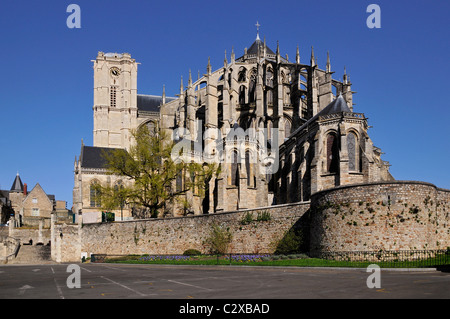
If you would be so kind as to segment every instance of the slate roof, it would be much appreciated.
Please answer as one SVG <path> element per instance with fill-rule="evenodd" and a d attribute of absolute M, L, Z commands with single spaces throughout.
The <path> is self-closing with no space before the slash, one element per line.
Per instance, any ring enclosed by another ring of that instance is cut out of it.
<path fill-rule="evenodd" d="M 137 97 L 137 106 L 138 110 L 144 111 L 155 112 L 159 112 L 159 107 L 162 103 L 163 99 L 162 96 L 148 95 L 138 94 Z M 166 103 L 171 101 L 175 99 L 176 98 L 166 97 Z"/>
<path fill-rule="evenodd" d="M 23 184 L 20 178 L 19 174 L 17 174 L 15 179 L 11 187 L 10 191 L 13 192 L 23 192 Z"/>
<path fill-rule="evenodd" d="M 264 47 L 265 45 L 266 51 L 266 59 L 273 60 L 275 59 L 276 55 L 267 45 L 268 44 L 264 45 L 264 42 L 259 39 L 259 36 L 252 44 L 248 50 L 247 48 L 247 55 L 251 57 L 254 56 L 258 55 L 258 46 L 259 48 L 261 56 L 263 53 Z M 285 58 L 281 56 L 280 55 L 281 62 L 284 63 L 289 63 L 289 61 Z M 245 55 L 244 55 L 235 60 L 238 62 L 243 62 L 244 60 Z"/>
<path fill-rule="evenodd" d="M 247 54 L 251 55 L 259 53 L 258 52 L 258 48 L 260 45 L 261 54 L 264 48 L 264 44 L 259 38 L 255 40 L 255 41 L 250 47 L 247 51 Z M 275 54 L 266 44 L 266 54 L 270 54 L 275 55 Z"/>
<path fill-rule="evenodd" d="M 10 193 L 13 193 L 18 192 L 23 193 L 24 189 L 23 184 L 20 178 L 19 174 L 17 174 L 15 179 L 11 188 L 11 190 L 0 190 L 0 200 L 3 204 L 4 205 L 8 205 L 9 197 L 10 197 Z M 55 195 L 51 194 L 46 194 L 50 201 L 54 202 L 57 200 L 56 199 Z M 32 192 L 30 191 L 29 190 L 27 196 Z M 39 184 L 38 182 L 35 187 L 38 185 L 42 188 Z"/>
<path fill-rule="evenodd" d="M 125 150 L 117 148 L 96 147 L 83 145 L 81 150 L 80 159 L 81 163 L 81 167 L 86 168 L 103 169 L 107 167 L 107 161 L 104 155 L 110 154 L 116 150 L 120 150 L 125 152 Z"/>
<path fill-rule="evenodd" d="M 294 131 L 291 135 L 292 136 L 298 132 L 304 129 L 308 125 L 319 118 L 321 116 L 342 112 L 352 112 L 348 106 L 345 100 L 341 94 L 323 109 L 314 116 L 307 121 Z"/>
<path fill-rule="evenodd" d="M 351 111 L 342 95 L 340 94 L 337 98 L 328 105 L 320 112 L 316 115 L 322 116 L 324 115 L 337 113 L 342 112 L 351 112 Z"/>

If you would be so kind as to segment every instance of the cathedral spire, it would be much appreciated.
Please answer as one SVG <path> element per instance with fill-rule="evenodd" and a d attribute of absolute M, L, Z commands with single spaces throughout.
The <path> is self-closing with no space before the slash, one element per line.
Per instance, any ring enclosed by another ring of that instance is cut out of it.
<path fill-rule="evenodd" d="M 180 95 L 182 95 L 184 90 L 183 79 L 182 75 L 181 77 L 180 86 Z"/>
<path fill-rule="evenodd" d="M 280 50 L 279 46 L 279 42 L 277 39 L 277 44 L 276 55 L 277 63 L 280 63 L 281 61 Z"/>
<path fill-rule="evenodd" d="M 257 23 L 255 25 L 257 28 L 257 35 L 256 40 L 260 40 L 259 33 L 259 29 L 260 25 L 257 20 Z"/>
<path fill-rule="evenodd" d="M 330 58 L 329 51 L 327 51 L 327 61 L 326 68 L 326 72 L 329 73 L 331 72 L 331 67 Z"/>
<path fill-rule="evenodd" d="M 209 75 L 211 74 L 211 70 L 210 57 L 208 57 L 207 72 L 208 76 Z"/>
<path fill-rule="evenodd" d="M 189 89 L 192 85 L 192 81 L 191 70 L 189 70 L 189 74 L 188 85 Z"/>
<path fill-rule="evenodd" d="M 299 51 L 299 47 L 297 44 L 296 59 L 296 63 L 299 64 L 300 64 L 300 56 Z"/>
<path fill-rule="evenodd" d="M 165 104 L 166 97 L 165 90 L 165 85 L 163 85 L 162 101 L 162 104 Z"/>
<path fill-rule="evenodd" d="M 234 47 L 232 47 L 231 56 L 231 63 L 234 63 L 235 62 L 235 58 Z"/>
<path fill-rule="evenodd" d="M 311 50 L 311 57 L 310 62 L 311 66 L 315 66 L 316 65 L 315 61 L 314 50 L 312 45 Z"/>
<path fill-rule="evenodd" d="M 228 62 L 227 59 L 227 53 L 225 49 L 224 63 L 224 67 L 227 67 Z"/>
<path fill-rule="evenodd" d="M 348 82 L 346 71 L 346 67 L 344 65 L 344 71 L 343 80 L 344 84 L 347 84 Z"/>

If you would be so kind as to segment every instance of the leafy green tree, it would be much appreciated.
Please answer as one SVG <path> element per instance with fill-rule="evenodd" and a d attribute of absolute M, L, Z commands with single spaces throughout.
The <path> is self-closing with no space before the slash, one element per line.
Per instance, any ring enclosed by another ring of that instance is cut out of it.
<path fill-rule="evenodd" d="M 229 229 L 215 223 L 211 224 L 211 228 L 209 236 L 205 242 L 209 245 L 212 253 L 221 254 L 226 254 L 232 241 L 233 236 Z"/>
<path fill-rule="evenodd" d="M 188 207 L 184 194 L 188 191 L 195 188 L 196 194 L 202 197 L 209 195 L 204 193 L 205 185 L 218 171 L 217 164 L 176 162 L 170 157 L 174 143 L 162 129 L 150 131 L 147 126 L 143 126 L 137 130 L 132 130 L 131 134 L 135 142 L 128 151 L 117 149 L 103 154 L 107 162 L 108 174 L 125 177 L 131 182 L 118 189 L 110 185 L 98 185 L 101 196 L 102 208 L 106 210 L 117 209 L 124 205 L 128 205 L 133 208 L 133 216 L 139 218 L 157 217 L 173 203 L 180 201 L 184 207 Z"/>

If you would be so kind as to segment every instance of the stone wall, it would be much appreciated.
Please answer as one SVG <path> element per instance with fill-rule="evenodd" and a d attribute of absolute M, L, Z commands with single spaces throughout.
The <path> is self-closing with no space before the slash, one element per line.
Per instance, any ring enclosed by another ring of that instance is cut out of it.
<path fill-rule="evenodd" d="M 40 244 L 45 245 L 49 245 L 51 241 L 50 234 L 51 230 L 48 228 L 43 229 L 35 228 L 14 228 L 9 232 L 9 236 L 19 240 L 21 244 L 27 244 L 31 242 L 33 245 Z"/>
<path fill-rule="evenodd" d="M 315 193 L 311 200 L 311 228 L 310 249 L 314 251 L 354 251 L 393 250 L 444 249 L 450 246 L 450 190 L 440 189 L 430 183 L 418 182 L 396 181 L 394 182 L 381 182 L 339 187 Z"/>
<path fill-rule="evenodd" d="M 450 190 L 440 189 L 429 183 L 409 181 L 391 181 L 343 186 L 315 193 L 309 202 L 278 205 L 261 208 L 211 214 L 92 224 L 80 225 L 54 224 L 52 230 L 52 259 L 61 262 L 79 262 L 82 255 L 88 257 L 92 254 L 123 255 L 134 254 L 181 254 L 188 249 L 195 249 L 205 253 L 209 252 L 208 238 L 214 224 L 221 226 L 231 232 L 233 237 L 229 252 L 234 253 L 270 253 L 274 251 L 278 242 L 291 228 L 304 227 L 310 230 L 307 242 L 311 251 L 359 251 L 444 249 L 450 246 Z M 256 221 L 258 213 L 267 212 L 271 217 L 269 221 Z M 253 221 L 246 224 L 242 222 L 247 214 L 252 214 Z"/>
<path fill-rule="evenodd" d="M 64 262 L 80 261 L 81 254 L 89 256 L 93 254 L 123 255 L 130 254 L 181 254 L 188 249 L 196 249 L 204 253 L 208 253 L 210 249 L 208 242 L 213 223 L 231 231 L 233 238 L 228 251 L 238 253 L 261 253 L 274 251 L 277 243 L 292 226 L 296 224 L 309 208 L 309 202 L 304 203 L 288 204 L 262 208 L 212 214 L 208 215 L 196 215 L 185 217 L 162 218 L 133 221 L 129 221 L 93 224 L 89 224 L 79 227 L 71 225 L 55 226 L 56 248 L 55 258 L 59 261 Z M 270 214 L 270 221 L 256 221 L 258 213 L 266 212 Z M 254 220 L 245 226 L 241 222 L 247 213 L 251 213 Z M 81 249 L 77 248 L 77 232 L 79 228 L 81 233 Z"/>
<path fill-rule="evenodd" d="M 80 231 L 81 225 L 73 225 L 63 224 L 61 225 L 55 225 L 52 234 L 52 250 L 51 254 L 52 260 L 55 260 L 57 262 L 81 262 L 81 248 L 80 241 L 81 243 Z"/>

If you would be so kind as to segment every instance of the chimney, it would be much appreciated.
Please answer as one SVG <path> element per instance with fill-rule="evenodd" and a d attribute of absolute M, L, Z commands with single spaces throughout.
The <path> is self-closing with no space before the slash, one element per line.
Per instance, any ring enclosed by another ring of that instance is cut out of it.
<path fill-rule="evenodd" d="M 23 192 L 24 196 L 27 196 L 27 184 L 25 183 L 23 188 Z"/>

